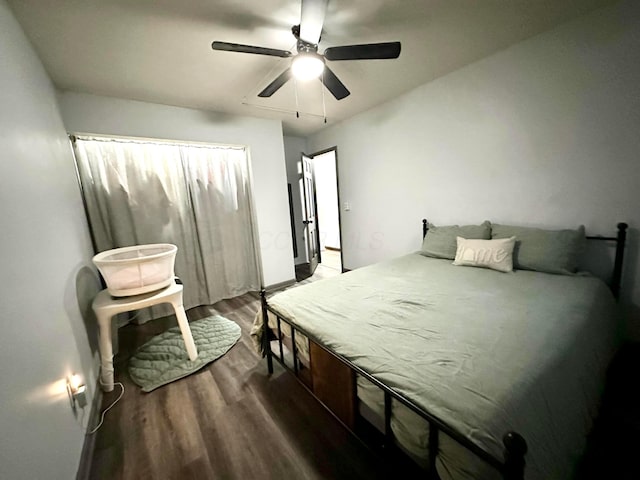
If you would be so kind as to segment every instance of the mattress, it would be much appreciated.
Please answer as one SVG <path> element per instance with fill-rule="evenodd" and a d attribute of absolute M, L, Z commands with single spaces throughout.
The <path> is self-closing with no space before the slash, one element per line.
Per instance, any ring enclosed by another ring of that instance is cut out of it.
<path fill-rule="evenodd" d="M 554 275 L 520 270 L 509 274 L 471 267 L 452 266 L 451 262 L 412 254 L 282 292 L 268 299 L 271 308 L 308 333 L 310 337 L 345 358 L 420 407 L 428 411 L 497 458 L 502 458 L 502 435 L 512 429 L 525 437 L 529 446 L 525 479 L 570 478 L 582 452 L 597 409 L 607 366 L 616 345 L 615 301 L 604 283 L 595 277 Z M 446 438 L 441 439 L 437 468 L 441 478 L 495 478 L 493 474 Z M 376 400 L 360 391 L 361 398 L 375 408 Z M 406 437 L 426 437 L 419 427 Z M 414 427 L 420 423 L 410 419 L 402 423 Z M 408 448 L 423 456 L 424 448 Z"/>

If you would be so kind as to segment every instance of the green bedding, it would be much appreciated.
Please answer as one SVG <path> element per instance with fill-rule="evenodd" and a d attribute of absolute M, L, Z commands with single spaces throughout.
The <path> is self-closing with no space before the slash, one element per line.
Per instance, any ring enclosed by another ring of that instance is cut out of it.
<path fill-rule="evenodd" d="M 356 270 L 337 277 L 290 289 L 269 299 L 270 306 L 314 338 L 433 414 L 500 459 L 503 448 L 501 438 L 509 429 L 522 433 L 529 445 L 526 479 L 569 479 L 582 452 L 598 405 L 606 368 L 615 347 L 616 325 L 614 318 L 615 304 L 612 296 L 602 281 L 590 276 L 562 276 L 522 270 L 508 273 L 470 267 L 453 266 L 450 261 L 410 254 L 396 259 Z M 446 453 L 442 445 L 439 471 L 443 477 L 456 477 L 461 459 L 456 452 Z"/>

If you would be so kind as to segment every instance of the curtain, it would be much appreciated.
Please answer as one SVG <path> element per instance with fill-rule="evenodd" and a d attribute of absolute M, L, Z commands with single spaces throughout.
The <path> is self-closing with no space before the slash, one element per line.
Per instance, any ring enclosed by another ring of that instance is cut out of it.
<path fill-rule="evenodd" d="M 77 137 L 74 143 L 77 165 L 89 221 L 97 251 L 139 244 L 158 243 L 172 243 L 178 246 L 175 269 L 184 284 L 184 308 L 209 304 L 259 289 L 260 283 L 253 228 L 251 200 L 246 150 L 242 148 L 179 144 L 95 137 Z M 171 313 L 170 309 L 153 307 L 150 312 L 141 313 L 137 321 L 144 321 Z"/>

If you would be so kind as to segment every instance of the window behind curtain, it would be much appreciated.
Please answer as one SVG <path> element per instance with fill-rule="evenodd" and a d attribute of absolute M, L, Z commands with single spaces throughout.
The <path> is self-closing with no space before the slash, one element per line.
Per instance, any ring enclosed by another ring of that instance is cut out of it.
<path fill-rule="evenodd" d="M 260 285 L 246 149 L 242 148 L 95 137 L 77 137 L 74 144 L 79 175 L 93 237 L 98 251 L 139 244 L 156 243 L 172 243 L 178 246 L 175 271 L 184 283 L 184 308 L 211 303 L 259 289 Z M 143 319 L 165 315 L 170 310 L 154 307 L 152 315 L 145 315 Z"/>

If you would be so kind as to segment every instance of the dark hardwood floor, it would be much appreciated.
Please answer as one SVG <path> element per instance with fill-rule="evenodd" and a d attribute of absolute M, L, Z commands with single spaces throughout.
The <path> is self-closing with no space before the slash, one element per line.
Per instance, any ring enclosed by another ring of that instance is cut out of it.
<path fill-rule="evenodd" d="M 294 377 L 275 362 L 275 374 L 267 375 L 266 363 L 253 349 L 249 333 L 260 300 L 256 294 L 248 294 L 208 307 L 198 307 L 187 312 L 191 321 L 217 313 L 238 323 L 242 330 L 241 339 L 226 355 L 194 374 L 146 394 L 128 378 L 127 361 L 136 348 L 155 335 L 176 324 L 174 316 L 156 320 L 140 325 L 128 325 L 119 331 L 120 350 L 115 359 L 116 379 L 125 385 L 125 394 L 118 404 L 108 412 L 104 424 L 98 432 L 90 474 L 91 479 L 286 479 L 359 479 L 389 478 L 392 466 L 358 441 L 303 388 Z M 119 394 L 118 386 L 103 398 L 103 408 L 109 405 Z M 333 275 L 320 267 L 315 279 Z"/>
<path fill-rule="evenodd" d="M 600 413 L 589 439 L 589 445 L 578 475 L 579 480 L 613 479 L 618 480 L 635 480 L 640 478 L 640 464 L 638 456 L 640 452 L 640 383 L 637 378 L 640 367 L 640 344 L 627 343 L 619 350 L 609 368 L 608 377 Z"/>

